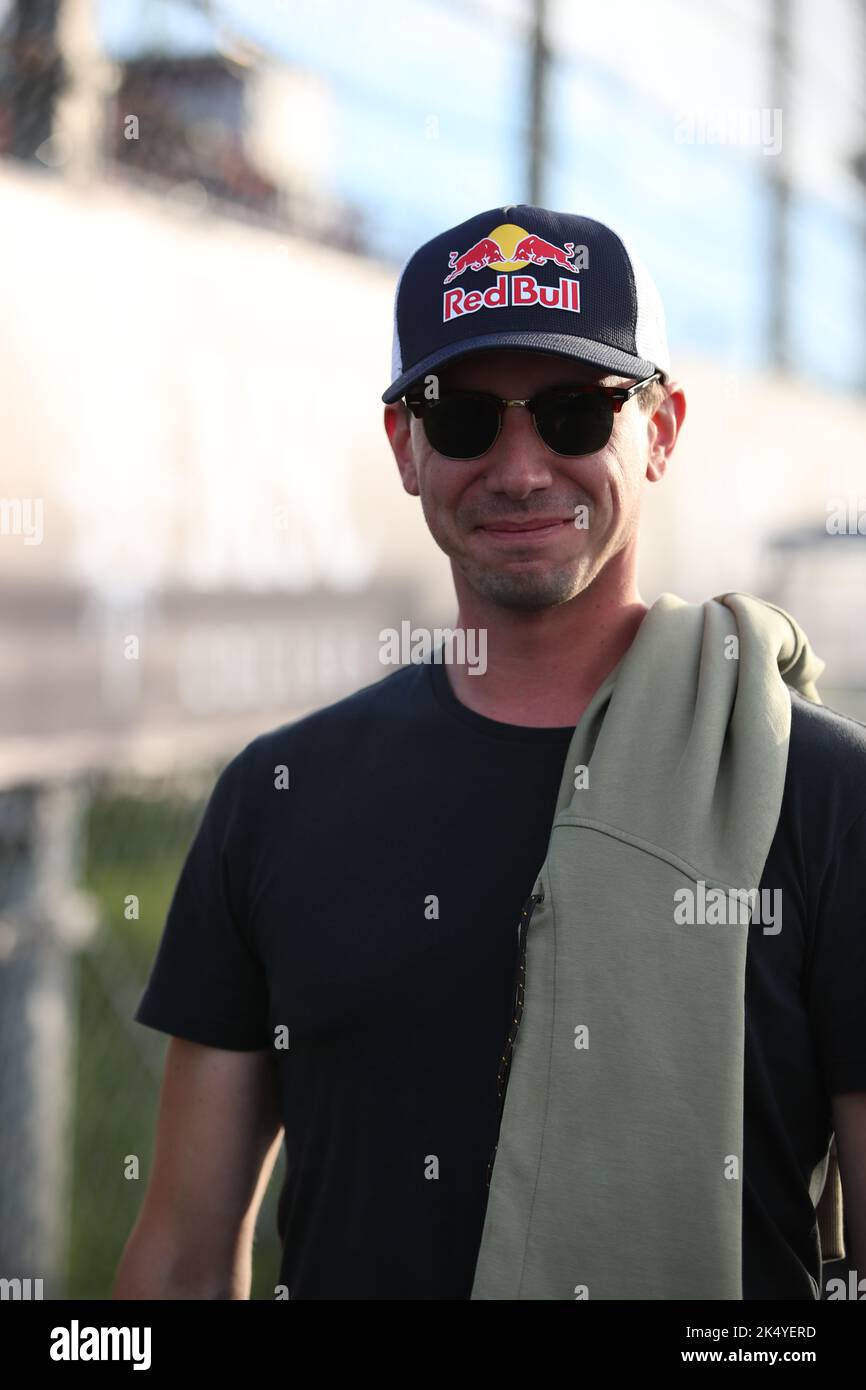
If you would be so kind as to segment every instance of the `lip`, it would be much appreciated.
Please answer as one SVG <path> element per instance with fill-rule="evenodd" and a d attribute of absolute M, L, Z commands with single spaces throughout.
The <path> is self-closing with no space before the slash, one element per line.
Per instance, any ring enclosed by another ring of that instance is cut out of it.
<path fill-rule="evenodd" d="M 494 539 L 530 541 L 541 540 L 558 533 L 565 527 L 572 524 L 572 518 L 564 519 L 556 519 L 527 521 L 526 525 L 519 525 L 515 523 L 506 523 L 498 527 L 483 525 L 475 528 Z"/>

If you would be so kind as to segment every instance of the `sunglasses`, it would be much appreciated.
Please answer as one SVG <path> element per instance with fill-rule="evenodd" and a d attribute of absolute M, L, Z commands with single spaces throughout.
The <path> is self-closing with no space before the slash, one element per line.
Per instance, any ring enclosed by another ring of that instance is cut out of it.
<path fill-rule="evenodd" d="M 614 416 L 641 388 L 662 377 L 659 371 L 627 388 L 576 384 L 548 388 L 527 399 L 505 399 L 488 392 L 472 390 L 445 390 L 434 400 L 408 395 L 403 398 L 412 414 L 422 420 L 426 438 L 435 451 L 447 458 L 469 460 L 481 457 L 494 445 L 501 431 L 505 407 L 524 406 L 530 411 L 536 431 L 544 444 L 558 455 L 575 457 L 595 453 L 607 444 L 612 433 Z"/>

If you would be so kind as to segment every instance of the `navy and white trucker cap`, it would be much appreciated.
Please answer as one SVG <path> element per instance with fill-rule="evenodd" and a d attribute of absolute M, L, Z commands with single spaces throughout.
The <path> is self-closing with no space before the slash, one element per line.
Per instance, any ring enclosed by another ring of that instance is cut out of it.
<path fill-rule="evenodd" d="M 666 382 L 670 369 L 662 300 L 646 268 L 620 235 L 602 222 L 583 216 L 523 204 L 498 207 L 478 214 L 434 237 L 412 253 L 401 269 L 395 293 L 391 383 L 381 400 L 392 404 L 436 368 L 465 354 L 488 349 L 534 350 L 568 358 L 626 377 L 643 378 L 658 370 Z"/>

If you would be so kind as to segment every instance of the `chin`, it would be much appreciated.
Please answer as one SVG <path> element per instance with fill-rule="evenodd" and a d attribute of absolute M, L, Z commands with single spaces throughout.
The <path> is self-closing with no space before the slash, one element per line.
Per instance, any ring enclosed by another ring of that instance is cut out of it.
<path fill-rule="evenodd" d="M 584 587 L 572 571 L 554 570 L 542 573 L 484 570 L 464 572 L 467 580 L 478 593 L 503 607 L 518 611 L 538 611 L 568 602 Z"/>

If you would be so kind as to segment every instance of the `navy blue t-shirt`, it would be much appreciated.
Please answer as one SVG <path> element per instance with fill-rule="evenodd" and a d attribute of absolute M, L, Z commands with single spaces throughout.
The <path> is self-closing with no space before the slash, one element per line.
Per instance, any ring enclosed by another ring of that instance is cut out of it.
<path fill-rule="evenodd" d="M 487 1167 L 498 1137 L 497 1069 L 511 1021 L 519 916 L 544 860 L 572 728 L 527 729 L 480 716 L 457 700 L 441 664 L 408 666 L 330 706 L 256 737 L 222 769 L 177 884 L 151 977 L 135 1018 L 154 1029 L 219 1048 L 270 1048 L 282 1024 L 289 1044 L 276 1050 L 285 1138 L 286 1171 L 278 1217 L 283 1253 L 278 1278 L 293 1299 L 469 1299 L 487 1202 Z M 745 1299 L 816 1299 L 822 1267 L 810 1179 L 826 1156 L 832 1129 L 831 1095 L 866 1088 L 866 726 L 792 693 L 792 728 L 783 804 L 760 888 L 782 890 L 783 930 L 772 935 L 753 925 L 747 945 L 743 1186 L 743 1290 Z"/>

